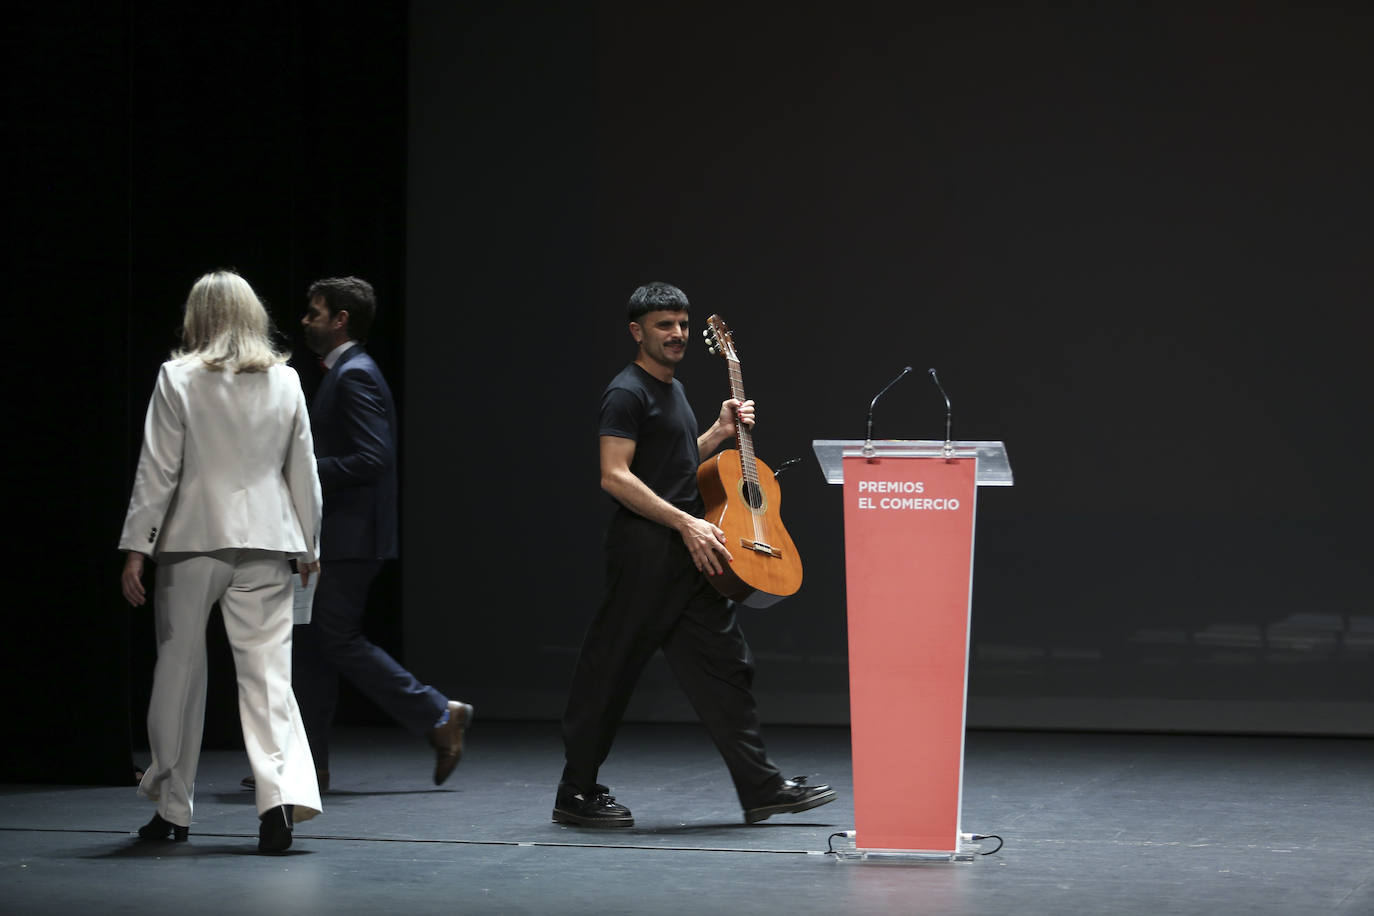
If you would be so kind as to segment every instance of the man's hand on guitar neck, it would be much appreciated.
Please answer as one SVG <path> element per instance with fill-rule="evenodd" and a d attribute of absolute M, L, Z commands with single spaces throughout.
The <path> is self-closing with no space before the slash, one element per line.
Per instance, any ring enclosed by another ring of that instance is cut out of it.
<path fill-rule="evenodd" d="M 736 435 L 736 417 L 752 430 L 755 423 L 755 404 L 752 399 L 741 401 L 735 398 L 731 398 L 722 402 L 720 413 L 714 424 L 698 438 L 698 449 L 701 455 L 705 456 L 710 454 L 726 440 Z"/>
<path fill-rule="evenodd" d="M 722 402 L 721 416 L 722 420 L 729 423 L 731 435 L 734 433 L 735 417 L 751 430 L 755 423 L 755 403 L 751 398 L 742 402 L 734 398 Z"/>

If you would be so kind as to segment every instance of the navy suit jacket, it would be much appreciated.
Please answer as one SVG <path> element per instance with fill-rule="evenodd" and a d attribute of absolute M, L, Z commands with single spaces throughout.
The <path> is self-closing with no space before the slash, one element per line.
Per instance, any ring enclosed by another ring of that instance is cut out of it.
<path fill-rule="evenodd" d="M 318 473 L 323 493 L 324 510 L 320 542 L 322 559 L 387 559 L 399 556 L 398 532 L 397 420 L 392 394 L 379 369 L 361 343 L 346 350 L 324 376 L 309 408 Z"/>

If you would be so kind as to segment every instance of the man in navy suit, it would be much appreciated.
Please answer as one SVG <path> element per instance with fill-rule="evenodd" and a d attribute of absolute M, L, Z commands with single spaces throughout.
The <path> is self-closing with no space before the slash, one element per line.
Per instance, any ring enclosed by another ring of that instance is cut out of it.
<path fill-rule="evenodd" d="M 318 280 L 308 289 L 308 308 L 302 320 L 306 345 L 321 358 L 326 370 L 310 408 L 315 454 L 324 500 L 320 574 L 310 624 L 296 628 L 293 682 L 322 788 L 329 787 L 329 736 L 341 675 L 413 734 L 426 737 L 436 753 L 434 784 L 444 783 L 462 756 L 464 732 L 474 712 L 469 704 L 451 700 L 420 681 L 362 633 L 361 625 L 369 589 L 385 560 L 398 557 L 396 415 L 390 388 L 364 346 L 376 311 L 374 290 L 365 280 L 349 277 Z"/>

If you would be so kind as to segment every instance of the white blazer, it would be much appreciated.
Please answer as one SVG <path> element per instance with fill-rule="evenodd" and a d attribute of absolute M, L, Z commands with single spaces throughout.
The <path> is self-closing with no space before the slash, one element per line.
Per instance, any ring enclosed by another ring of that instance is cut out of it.
<path fill-rule="evenodd" d="M 210 371 L 199 358 L 190 357 L 163 363 L 147 411 L 142 449 L 119 548 L 155 556 L 163 551 L 208 552 L 229 547 L 280 551 L 303 561 L 318 559 L 322 501 L 306 402 L 295 370 L 282 364 L 263 372 Z"/>

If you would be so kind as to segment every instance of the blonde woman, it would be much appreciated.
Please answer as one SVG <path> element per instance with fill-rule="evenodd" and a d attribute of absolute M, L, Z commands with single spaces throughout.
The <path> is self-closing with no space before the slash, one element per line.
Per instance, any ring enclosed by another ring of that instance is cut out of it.
<path fill-rule="evenodd" d="M 281 852 L 291 845 L 292 825 L 320 813 L 321 803 L 313 761 L 291 684 L 293 593 L 289 560 L 296 559 L 303 585 L 317 572 L 322 501 L 306 404 L 296 373 L 272 343 L 269 316 L 249 284 L 235 273 L 223 271 L 203 275 L 192 288 L 185 306 L 181 347 L 162 365 L 147 411 L 142 449 L 119 547 L 126 555 L 120 590 L 133 607 L 147 600 L 142 578 L 145 557 L 157 558 L 153 600 L 158 651 L 147 723 L 152 760 L 140 783 L 139 794 L 157 802 L 157 813 L 138 833 L 144 841 L 186 840 L 192 818 L 195 778 L 202 739 L 206 686 L 206 625 L 212 604 L 219 602 L 236 669 L 244 741 L 256 784 L 260 852 Z"/>

